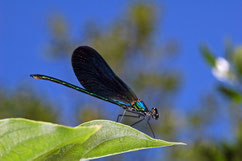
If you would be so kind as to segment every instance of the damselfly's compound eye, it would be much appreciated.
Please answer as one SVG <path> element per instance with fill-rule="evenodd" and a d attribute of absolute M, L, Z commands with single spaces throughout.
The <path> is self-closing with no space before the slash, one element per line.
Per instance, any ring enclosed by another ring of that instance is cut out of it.
<path fill-rule="evenodd" d="M 159 118 L 159 114 L 157 109 L 156 108 L 152 108 L 151 112 L 152 118 L 157 120 Z"/>

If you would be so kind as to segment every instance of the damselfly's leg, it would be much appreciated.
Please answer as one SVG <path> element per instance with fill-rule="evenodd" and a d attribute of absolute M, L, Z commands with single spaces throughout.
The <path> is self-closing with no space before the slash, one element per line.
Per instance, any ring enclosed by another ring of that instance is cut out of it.
<path fill-rule="evenodd" d="M 155 135 L 153 130 L 149 122 L 149 120 L 147 120 L 147 123 L 151 131 L 154 138 L 155 138 Z"/>
<path fill-rule="evenodd" d="M 141 115 L 129 115 L 119 114 L 117 118 L 117 122 L 119 122 L 119 118 L 122 117 L 122 118 L 125 117 L 136 118 L 140 118 Z"/>
<path fill-rule="evenodd" d="M 144 116 L 143 118 L 134 123 L 130 125 L 131 127 L 141 122 L 146 118 Z"/>
<path fill-rule="evenodd" d="M 121 123 L 123 119 L 123 116 L 122 116 L 120 120 Z M 126 110 L 124 110 L 123 114 L 124 116 L 126 112 Z"/>

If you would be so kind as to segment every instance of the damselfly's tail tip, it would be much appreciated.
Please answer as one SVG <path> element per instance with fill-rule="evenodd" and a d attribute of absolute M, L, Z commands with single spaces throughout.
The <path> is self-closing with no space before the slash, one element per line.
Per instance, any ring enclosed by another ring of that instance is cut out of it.
<path fill-rule="evenodd" d="M 30 78 L 31 77 L 35 79 L 40 79 L 40 76 L 37 74 L 30 74 Z"/>

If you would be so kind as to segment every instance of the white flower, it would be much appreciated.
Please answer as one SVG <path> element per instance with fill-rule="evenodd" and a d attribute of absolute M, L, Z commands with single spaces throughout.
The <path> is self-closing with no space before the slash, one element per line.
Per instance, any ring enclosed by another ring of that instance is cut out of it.
<path fill-rule="evenodd" d="M 216 59 L 215 62 L 215 66 L 212 70 L 213 75 L 219 80 L 222 81 L 230 81 L 229 73 L 230 71 L 230 66 L 229 62 L 225 59 L 221 57 L 220 57 Z"/>

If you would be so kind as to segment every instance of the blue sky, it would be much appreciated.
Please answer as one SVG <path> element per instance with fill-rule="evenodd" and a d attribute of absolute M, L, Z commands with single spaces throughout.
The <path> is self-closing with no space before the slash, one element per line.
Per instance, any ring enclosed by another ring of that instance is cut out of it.
<path fill-rule="evenodd" d="M 29 73 L 43 73 L 54 76 L 78 84 L 74 74 L 63 74 L 66 73 L 72 73 L 72 69 L 70 63 L 65 62 L 61 63 L 52 61 L 46 61 L 45 57 L 43 56 L 47 46 L 50 45 L 50 40 L 48 26 L 48 19 L 56 13 L 61 13 L 71 26 L 71 35 L 80 35 L 80 26 L 84 25 L 89 19 L 94 20 L 103 24 L 107 24 L 119 16 L 128 5 L 129 1 L 101 1 L 97 0 L 85 1 L 59 1 L 55 0 L 51 1 L 35 1 L 25 0 L 27 1 L 0 0 L 0 85 L 12 91 L 21 82 L 31 83 L 37 89 L 43 89 L 43 83 L 37 82 L 33 82 L 29 77 Z M 224 47 L 224 43 L 226 39 L 232 40 L 236 44 L 242 43 L 242 17 L 242 1 L 237 0 L 231 1 L 212 1 L 206 0 L 198 2 L 192 1 L 172 1 L 164 0 L 156 3 L 163 8 L 162 23 L 159 29 L 162 36 L 157 38 L 163 41 L 174 39 L 179 42 L 181 49 L 179 53 L 181 55 L 170 65 L 181 70 L 184 75 L 184 83 L 181 91 L 178 96 L 178 106 L 183 107 L 198 103 L 200 94 L 206 91 L 212 90 L 215 80 L 203 60 L 199 51 L 199 46 L 203 43 L 208 44 L 214 52 L 223 57 Z M 48 97 L 48 92 L 53 93 L 49 96 L 57 100 L 62 100 L 65 96 L 60 94 L 56 96 L 56 93 L 61 93 L 61 89 L 56 88 L 56 86 L 51 86 L 50 90 L 46 90 Z"/>

